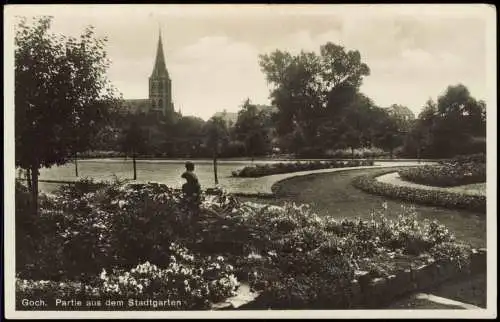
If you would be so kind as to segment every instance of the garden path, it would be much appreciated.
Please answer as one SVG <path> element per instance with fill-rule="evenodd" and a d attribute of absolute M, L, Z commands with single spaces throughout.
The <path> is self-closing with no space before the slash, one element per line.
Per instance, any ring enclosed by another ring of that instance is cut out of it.
<path fill-rule="evenodd" d="M 250 196 L 254 195 L 261 196 L 273 196 L 273 186 L 279 182 L 291 178 L 316 174 L 339 172 L 343 172 L 353 170 L 380 168 L 385 168 L 405 166 L 415 166 L 429 164 L 432 162 L 423 162 L 419 163 L 414 161 L 397 161 L 393 162 L 387 161 L 382 162 L 375 162 L 373 166 L 367 166 L 351 167 L 328 169 L 324 169 L 312 170 L 288 173 L 278 174 L 255 178 L 238 178 L 242 180 L 234 181 L 231 186 L 220 185 L 230 192 L 237 195 L 245 195 Z"/>

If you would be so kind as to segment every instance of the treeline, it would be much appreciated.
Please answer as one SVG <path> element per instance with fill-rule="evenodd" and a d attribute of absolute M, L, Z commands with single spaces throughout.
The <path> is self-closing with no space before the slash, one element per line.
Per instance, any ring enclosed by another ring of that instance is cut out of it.
<path fill-rule="evenodd" d="M 243 103 L 235 123 L 224 113 L 214 116 L 207 121 L 195 116 L 169 115 L 141 113 L 137 114 L 125 113 L 119 110 L 115 111 L 114 116 L 107 125 L 103 127 L 95 139 L 93 147 L 95 151 L 113 151 L 123 155 L 130 155 L 135 152 L 137 156 L 148 157 L 169 157 L 212 158 L 215 152 L 219 157 L 263 156 L 272 152 L 272 139 L 275 135 L 271 109 L 252 104 L 249 99 Z M 96 153 L 86 152 L 86 156 L 97 155 L 107 156 L 107 153 Z"/>
<path fill-rule="evenodd" d="M 462 154 L 486 152 L 486 104 L 472 97 L 467 88 L 461 84 L 450 86 L 435 101 L 429 99 L 417 119 L 407 107 L 396 104 L 386 108 L 378 106 L 359 90 L 364 78 L 370 74 L 370 68 L 361 61 L 360 53 L 331 43 L 321 46 L 319 54 L 306 51 L 296 55 L 278 50 L 269 54 L 260 56 L 260 66 L 271 88 L 272 107 L 253 104 L 248 98 L 241 106 L 236 120 L 233 124 L 224 114 L 215 116 L 206 122 L 200 118 L 180 115 L 164 116 L 142 114 L 136 115 L 118 115 L 113 126 L 104 127 L 94 147 L 99 150 L 113 150 L 125 153 L 132 148 L 139 155 L 149 157 L 212 157 L 215 153 L 220 157 L 257 157 L 277 153 L 310 158 L 326 158 L 339 156 L 339 151 L 350 151 L 353 158 L 356 151 L 368 151 L 367 156 L 446 158 Z M 378 156 L 374 151 L 381 151 Z"/>

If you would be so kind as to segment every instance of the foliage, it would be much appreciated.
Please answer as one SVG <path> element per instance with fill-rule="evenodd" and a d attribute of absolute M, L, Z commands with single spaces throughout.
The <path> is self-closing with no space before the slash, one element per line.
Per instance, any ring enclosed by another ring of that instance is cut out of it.
<path fill-rule="evenodd" d="M 109 274 L 104 268 L 100 274 L 84 283 L 43 281 L 16 279 L 16 299 L 31 298 L 51 299 L 56 298 L 66 298 L 94 300 L 111 299 L 115 301 L 121 300 L 126 301 L 131 298 L 139 300 L 167 300 L 179 304 L 168 308 L 180 310 L 193 309 L 208 309 L 210 304 L 234 295 L 239 283 L 233 273 L 233 267 L 226 263 L 222 255 L 215 258 L 193 256 L 187 249 L 172 242 L 170 246 L 171 255 L 170 260 L 166 268 L 159 267 L 146 261 L 128 270 L 112 270 Z"/>
<path fill-rule="evenodd" d="M 456 192 L 448 192 L 436 190 L 430 190 L 418 189 L 410 187 L 392 185 L 378 181 L 376 177 L 393 171 L 383 171 L 375 174 L 360 176 L 353 180 L 353 185 L 362 190 L 371 193 L 392 198 L 416 203 L 443 207 L 453 209 L 462 209 L 484 213 L 486 212 L 486 197 L 478 195 L 469 195 Z"/>
<path fill-rule="evenodd" d="M 447 158 L 462 154 L 486 153 L 486 146 L 484 138 L 486 137 L 486 106 L 484 101 L 478 100 L 472 97 L 468 89 L 462 83 L 454 86 L 449 86 L 443 94 L 437 98 L 437 102 L 429 100 L 410 131 L 406 139 L 403 155 L 408 156 L 420 156 L 436 158 Z"/>
<path fill-rule="evenodd" d="M 235 125 L 235 132 L 236 138 L 243 142 L 245 146 L 245 155 L 252 156 L 267 155 L 271 150 L 271 142 L 270 137 L 272 129 L 271 123 L 266 111 L 264 110 L 259 110 L 257 106 L 251 103 L 248 98 L 244 103 L 241 110 L 238 113 L 238 118 Z"/>
<path fill-rule="evenodd" d="M 373 166 L 373 160 L 351 160 L 349 161 L 318 161 L 306 162 L 284 163 L 278 163 L 249 166 L 243 168 L 232 172 L 232 176 L 237 177 L 258 177 L 277 174 L 321 169 L 350 167 L 367 166 Z"/>
<path fill-rule="evenodd" d="M 42 206 L 42 213 L 27 224 L 18 222 L 16 229 L 18 257 L 16 257 L 18 298 L 30 295 L 61 296 L 176 299 L 181 300 L 183 309 L 199 309 L 232 295 L 241 279 L 247 280 L 252 288 L 262 290 L 262 299 L 273 308 L 289 307 L 349 307 L 348 288 L 357 271 L 367 271 L 373 276 L 387 276 L 419 262 L 419 256 L 437 254 L 443 258 L 456 253 L 453 236 L 445 227 L 434 221 L 419 221 L 413 209 L 403 209 L 399 218 L 392 220 L 386 218 L 383 209 L 373 213 L 372 221 L 336 219 L 315 214 L 309 206 L 287 203 L 282 206 L 274 206 L 240 202 L 220 189 L 204 193 L 201 206 L 194 208 L 187 203 L 180 192 L 159 184 L 129 184 L 116 182 L 91 190 L 92 182 L 83 180 L 80 185 L 63 189 L 53 198 L 47 197 Z M 22 198 L 22 189 L 20 185 L 15 198 Z"/>
<path fill-rule="evenodd" d="M 389 157 L 389 153 L 379 148 L 359 148 L 354 150 L 348 149 L 340 149 L 330 150 L 324 151 L 327 157 L 340 159 L 355 158 L 384 158 Z"/>
<path fill-rule="evenodd" d="M 29 25 L 26 19 L 22 17 L 17 27 L 15 41 L 15 90 L 16 166 L 30 170 L 35 205 L 38 191 L 38 168 L 63 164 L 71 158 L 75 153 L 88 150 L 98 130 L 107 119 L 107 111 L 115 107 L 118 102 L 116 96 L 105 75 L 109 65 L 104 48 L 106 39 L 96 38 L 92 27 L 86 28 L 78 39 L 50 33 L 51 17 L 34 18 L 33 24 Z"/>
<path fill-rule="evenodd" d="M 446 187 L 463 185 L 477 183 L 486 182 L 486 167 L 484 154 L 471 157 L 463 157 L 449 161 L 443 162 L 438 165 L 428 165 L 421 167 L 411 168 L 400 171 L 399 172 L 400 177 L 408 181 L 431 186 Z M 475 161 L 484 161 L 482 162 L 473 162 Z"/>
<path fill-rule="evenodd" d="M 312 144 L 318 134 L 318 128 L 325 120 L 337 118 L 340 111 L 348 107 L 362 82 L 363 77 L 369 74 L 369 67 L 361 61 L 360 52 L 353 50 L 346 51 L 343 47 L 329 42 L 321 46 L 319 55 L 314 52 L 303 52 L 294 56 L 288 52 L 277 50 L 269 54 L 260 56 L 261 69 L 265 74 L 268 82 L 273 85 L 271 96 L 274 105 L 279 109 L 277 124 L 277 130 L 280 135 L 296 132 L 301 132 L 307 144 Z"/>

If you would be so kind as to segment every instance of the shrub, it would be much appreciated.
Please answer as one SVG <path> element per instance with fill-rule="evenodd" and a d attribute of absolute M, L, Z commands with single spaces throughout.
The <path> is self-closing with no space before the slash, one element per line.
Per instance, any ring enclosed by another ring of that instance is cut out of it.
<path fill-rule="evenodd" d="M 419 256 L 433 254 L 445 258 L 457 253 L 453 235 L 437 222 L 419 221 L 413 209 L 408 209 L 395 220 L 386 219 L 382 211 L 374 213 L 371 221 L 355 220 L 337 220 L 314 213 L 310 206 L 287 203 L 282 206 L 275 206 L 241 202 L 221 190 L 214 190 L 211 195 L 203 194 L 201 204 L 194 207 L 185 200 L 181 192 L 160 184 L 134 184 L 110 183 L 92 192 L 86 189 L 63 190 L 54 197 L 47 198 L 39 217 L 33 219 L 32 226 L 22 230 L 17 240 L 17 298 L 47 295 L 58 297 L 172 299 L 182 301 L 181 309 L 194 309 L 207 308 L 209 303 L 219 301 L 232 295 L 238 285 L 237 277 L 247 279 L 252 288 L 264 291 L 262 296 L 273 308 L 326 307 L 345 308 L 350 306 L 348 290 L 357 270 L 367 271 L 374 276 L 386 276 L 401 268 L 403 262 L 393 256 L 400 256 L 406 265 L 411 265 Z"/>
<path fill-rule="evenodd" d="M 475 154 L 477 155 L 460 156 L 453 159 L 452 160 L 442 161 L 437 165 L 428 165 L 421 167 L 412 168 L 399 171 L 400 176 L 405 180 L 421 184 L 443 187 L 455 186 L 469 184 L 484 182 L 486 181 L 486 173 L 485 154 Z"/>
<path fill-rule="evenodd" d="M 284 163 L 269 164 L 250 166 L 232 172 L 232 176 L 237 177 L 260 177 L 270 175 L 303 171 L 333 168 L 355 167 L 360 166 L 371 166 L 374 164 L 373 160 L 351 160 L 347 161 L 318 161 L 306 162 Z"/>
<path fill-rule="evenodd" d="M 325 153 L 327 157 L 335 158 L 348 159 L 353 158 L 351 157 L 358 158 L 386 158 L 390 156 L 390 152 L 384 150 L 379 148 L 358 148 L 353 150 L 349 149 L 345 149 L 329 150 Z"/>
<path fill-rule="evenodd" d="M 99 299 L 106 298 L 115 300 L 126 300 L 132 298 L 139 300 L 149 300 L 154 299 L 165 300 L 180 303 L 172 309 L 206 309 L 210 304 L 234 295 L 239 283 L 233 273 L 234 269 L 221 255 L 216 258 L 196 258 L 187 249 L 172 242 L 170 248 L 172 254 L 167 268 L 161 268 L 148 262 L 142 263 L 129 270 L 113 270 L 110 274 L 103 269 L 99 276 L 92 279 L 86 283 L 42 281 L 16 279 L 16 299 L 31 298 L 43 298 L 47 299 L 63 298 L 86 299 Z M 50 303 L 54 301 L 46 301 Z"/>
<path fill-rule="evenodd" d="M 472 211 L 486 213 L 486 197 L 478 195 L 470 195 L 454 192 L 448 192 L 436 190 L 427 190 L 410 187 L 392 185 L 378 181 L 375 177 L 392 172 L 395 170 L 384 171 L 373 174 L 356 177 L 352 182 L 354 186 L 364 191 L 371 193 L 409 202 L 455 209 L 463 209 Z"/>

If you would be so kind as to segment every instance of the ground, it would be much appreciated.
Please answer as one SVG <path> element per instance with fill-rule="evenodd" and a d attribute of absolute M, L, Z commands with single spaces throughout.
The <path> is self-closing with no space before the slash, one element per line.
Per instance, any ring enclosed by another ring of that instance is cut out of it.
<path fill-rule="evenodd" d="M 281 204 L 285 201 L 299 203 L 309 203 L 315 211 L 322 215 L 338 218 L 357 218 L 369 219 L 371 209 L 381 209 L 382 204 L 386 203 L 388 217 L 393 217 L 399 214 L 403 202 L 369 194 L 362 191 L 352 186 L 351 182 L 355 177 L 380 171 L 380 169 L 362 169 L 342 172 L 322 173 L 291 178 L 279 182 L 272 188 L 276 194 L 275 198 L 240 197 L 241 199 L 263 203 Z M 473 246 L 478 248 L 486 246 L 486 218 L 484 214 L 419 205 L 415 205 L 417 211 L 422 219 L 437 219 L 455 233 L 457 239 L 469 243 Z M 486 299 L 486 279 L 484 274 L 465 281 L 451 281 L 425 292 L 434 296 L 441 297 L 478 306 L 485 307 Z M 390 308 L 424 308 L 428 309 L 455 308 L 448 305 L 408 296 L 394 302 Z M 51 183 L 46 186 L 56 186 Z"/>
<path fill-rule="evenodd" d="M 288 179 L 277 183 L 274 187 L 276 199 L 242 198 L 250 201 L 280 204 L 286 201 L 298 203 L 308 203 L 320 214 L 332 216 L 338 218 L 351 218 L 356 217 L 370 219 L 370 209 L 380 209 L 383 203 L 387 202 L 389 217 L 397 216 L 403 202 L 369 194 L 357 189 L 351 185 L 351 180 L 357 176 L 372 173 L 381 169 L 367 169 L 342 172 L 318 174 Z M 437 219 L 455 233 L 457 239 L 470 243 L 474 247 L 486 247 L 486 220 L 484 214 L 426 206 L 414 205 L 422 218 Z M 467 280 L 451 281 L 426 291 L 425 294 L 461 302 L 485 308 L 486 304 L 486 275 L 482 274 Z M 457 309 L 454 305 L 436 303 L 431 300 L 414 298 L 414 294 L 395 301 L 388 309 Z"/>
<path fill-rule="evenodd" d="M 293 178 L 278 182 L 275 186 L 276 199 L 263 199 L 251 197 L 246 197 L 241 199 L 277 204 L 281 204 L 286 201 L 298 203 L 309 203 L 319 214 L 332 216 L 338 218 L 357 218 L 370 219 L 370 209 L 380 209 L 383 203 L 387 202 L 388 213 L 389 217 L 398 215 L 402 204 L 409 204 L 396 200 L 391 200 L 363 192 L 351 185 L 352 179 L 357 176 L 380 171 L 380 169 L 369 169 L 367 170 L 356 170 L 344 172 L 319 174 Z M 469 243 L 475 247 L 486 247 L 486 220 L 484 214 L 458 210 L 453 210 L 430 206 L 414 205 L 421 218 L 436 219 L 453 231 L 458 239 Z"/>

